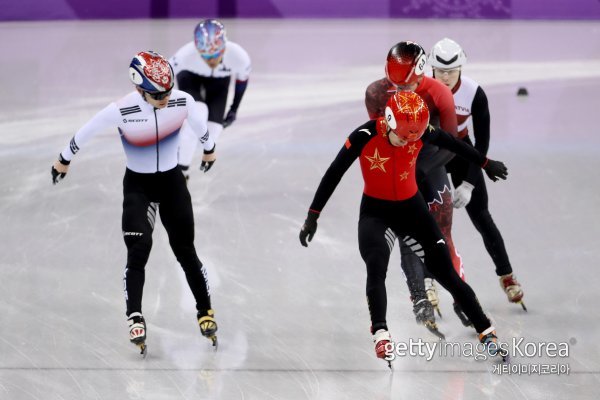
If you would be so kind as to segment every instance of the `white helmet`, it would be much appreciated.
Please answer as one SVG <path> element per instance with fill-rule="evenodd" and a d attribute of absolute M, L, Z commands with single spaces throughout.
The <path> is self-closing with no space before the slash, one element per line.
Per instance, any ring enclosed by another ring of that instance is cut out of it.
<path fill-rule="evenodd" d="M 445 69 L 452 69 L 460 67 L 466 63 L 467 59 L 466 55 L 460 45 L 454 41 L 448 38 L 444 38 L 436 43 L 432 48 L 428 60 L 429 64 L 434 68 Z"/>

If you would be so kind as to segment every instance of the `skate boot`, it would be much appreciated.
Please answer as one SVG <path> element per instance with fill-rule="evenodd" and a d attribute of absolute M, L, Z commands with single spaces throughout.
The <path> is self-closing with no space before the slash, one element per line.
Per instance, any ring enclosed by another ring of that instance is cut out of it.
<path fill-rule="evenodd" d="M 484 345 L 486 351 L 489 355 L 493 357 L 498 356 L 502 358 L 502 361 L 507 362 L 509 357 L 508 351 L 500 346 L 497 338 L 495 328 L 492 326 L 479 334 L 479 338 L 480 342 Z"/>
<path fill-rule="evenodd" d="M 466 315 L 460 306 L 457 302 L 454 302 L 453 307 L 454 310 L 461 322 L 465 327 L 470 327 L 472 326 L 472 322 L 470 320 Z"/>
<path fill-rule="evenodd" d="M 373 341 L 375 344 L 375 350 L 377 358 L 383 359 L 388 362 L 388 367 L 392 370 L 391 360 L 386 360 L 387 354 L 386 355 L 388 345 L 391 341 L 391 336 L 387 330 L 388 329 L 378 329 L 373 335 Z"/>
<path fill-rule="evenodd" d="M 513 303 L 520 304 L 525 311 L 527 311 L 526 307 L 522 300 L 524 294 L 522 290 L 521 286 L 512 273 L 500 276 L 499 278 L 501 287 L 507 295 L 509 301 Z"/>
<path fill-rule="evenodd" d="M 141 356 L 145 357 L 147 352 L 147 347 L 145 343 L 146 337 L 146 324 L 144 318 L 140 312 L 134 312 L 128 316 L 128 320 L 130 340 L 132 343 L 139 347 Z"/>
<path fill-rule="evenodd" d="M 441 313 L 439 307 L 439 298 L 437 293 L 437 289 L 432 278 L 425 278 L 425 286 L 427 297 L 434 310 L 438 313 L 439 317 L 441 317 Z"/>
<path fill-rule="evenodd" d="M 217 348 L 218 345 L 216 333 L 218 329 L 217 324 L 214 318 L 214 312 L 211 308 L 207 310 L 199 311 L 197 315 L 198 322 L 202 335 L 207 338 L 211 340 L 214 347 Z"/>
<path fill-rule="evenodd" d="M 445 340 L 444 334 L 440 332 L 436 323 L 435 318 L 433 307 L 428 299 L 423 298 L 413 302 L 413 311 L 415 315 L 417 323 L 422 324 L 431 332 L 439 338 Z"/>

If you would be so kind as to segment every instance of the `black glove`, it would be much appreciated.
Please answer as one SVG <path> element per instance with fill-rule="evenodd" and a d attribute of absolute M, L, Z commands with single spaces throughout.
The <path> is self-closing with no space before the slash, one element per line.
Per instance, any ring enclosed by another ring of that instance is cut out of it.
<path fill-rule="evenodd" d="M 215 161 L 216 160 L 210 161 L 206 161 L 202 160 L 200 167 L 200 170 L 204 172 L 205 174 L 211 168 Z M 204 149 L 203 154 L 211 154 L 215 152 L 216 148 L 216 143 L 211 150 L 205 150 Z"/>
<path fill-rule="evenodd" d="M 223 122 L 223 128 L 226 128 L 232 124 L 236 119 L 236 111 L 232 109 L 230 109 L 227 114 Z"/>
<path fill-rule="evenodd" d="M 205 174 L 211 168 L 215 161 L 202 161 L 200 167 L 200 171 L 203 171 Z"/>
<path fill-rule="evenodd" d="M 506 180 L 508 173 L 507 167 L 501 161 L 497 161 L 489 159 L 484 163 L 483 168 L 487 175 L 491 180 L 495 182 L 499 179 Z"/>
<path fill-rule="evenodd" d="M 60 172 L 56 169 L 54 165 L 52 165 L 51 170 L 52 181 L 54 185 L 61 181 L 66 176 L 66 172 Z M 62 155 L 62 153 L 59 153 L 58 160 L 59 163 L 65 166 L 69 166 L 70 165 L 70 161 L 65 160 Z"/>
<path fill-rule="evenodd" d="M 319 213 L 311 210 L 309 210 L 307 217 L 302 227 L 300 232 L 299 237 L 301 243 L 303 247 L 308 247 L 307 238 L 309 243 L 312 239 L 316 232 L 317 228 L 317 220 L 319 216 Z"/>
<path fill-rule="evenodd" d="M 61 173 L 56 170 L 54 166 L 51 167 L 51 172 L 52 180 L 53 184 L 56 184 L 62 180 L 66 175 L 66 173 Z"/>

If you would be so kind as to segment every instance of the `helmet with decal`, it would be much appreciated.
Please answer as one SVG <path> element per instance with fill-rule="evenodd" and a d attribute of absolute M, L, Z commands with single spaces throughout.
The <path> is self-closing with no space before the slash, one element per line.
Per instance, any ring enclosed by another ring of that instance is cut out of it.
<path fill-rule="evenodd" d="M 385 70 L 388 80 L 393 84 L 397 86 L 409 85 L 417 82 L 419 78 L 424 72 L 427 59 L 425 52 L 419 44 L 411 41 L 402 41 L 393 46 L 388 52 Z"/>
<path fill-rule="evenodd" d="M 432 48 L 428 59 L 429 63 L 433 68 L 442 69 L 453 69 L 461 67 L 468 61 L 465 53 L 459 44 L 451 39 L 445 38 L 436 43 Z"/>
<path fill-rule="evenodd" d="M 424 100 L 417 94 L 411 91 L 399 91 L 390 96 L 386 104 L 385 111 L 385 119 L 390 129 L 400 138 L 410 142 L 418 141 L 424 133 L 429 123 L 429 110 Z"/>
<path fill-rule="evenodd" d="M 174 84 L 174 75 L 173 70 L 169 62 L 161 55 L 153 51 L 143 51 L 135 55 L 130 63 L 129 72 L 129 78 L 137 87 L 146 92 L 152 93 L 167 92 L 173 88 Z"/>
<path fill-rule="evenodd" d="M 206 59 L 216 58 L 221 56 L 224 53 L 227 41 L 225 27 L 220 21 L 213 19 L 207 19 L 200 22 L 196 27 L 194 33 L 194 39 L 196 47 L 202 57 Z"/>

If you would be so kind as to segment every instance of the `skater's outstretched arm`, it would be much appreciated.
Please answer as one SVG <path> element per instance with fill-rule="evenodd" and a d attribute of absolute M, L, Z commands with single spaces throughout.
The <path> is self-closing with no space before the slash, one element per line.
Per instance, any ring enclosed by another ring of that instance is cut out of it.
<path fill-rule="evenodd" d="M 436 129 L 430 126 L 423 136 L 423 141 L 432 143 L 441 147 L 448 149 L 475 164 L 481 166 L 492 181 L 497 181 L 499 178 L 505 180 L 508 174 L 507 167 L 500 161 L 491 160 L 481 153 L 476 149 L 463 141 L 454 137 L 440 129 Z"/>
<path fill-rule="evenodd" d="M 345 173 L 353 163 L 359 156 L 366 143 L 376 134 L 375 121 L 370 121 L 355 130 L 346 140 L 344 145 L 325 173 L 318 187 L 308 212 L 307 218 L 301 229 L 299 237 L 302 245 L 307 247 L 316 232 L 317 226 L 317 219 Z"/>

